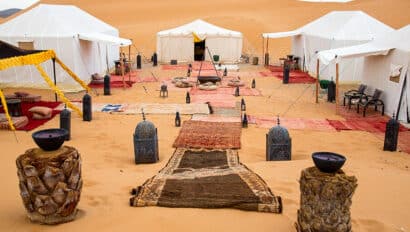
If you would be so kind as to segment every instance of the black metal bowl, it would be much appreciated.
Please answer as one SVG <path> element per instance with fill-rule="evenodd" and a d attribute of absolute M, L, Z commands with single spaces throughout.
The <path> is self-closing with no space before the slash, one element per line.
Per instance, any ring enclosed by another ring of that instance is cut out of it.
<path fill-rule="evenodd" d="M 335 153 L 329 152 L 315 152 L 311 155 L 315 165 L 320 171 L 328 173 L 333 173 L 339 170 L 344 164 L 346 160 L 347 159 L 343 156 Z"/>
<path fill-rule="evenodd" d="M 35 132 L 31 135 L 36 144 L 42 149 L 46 151 L 51 151 L 59 149 L 61 147 L 65 140 L 66 136 L 68 136 L 68 131 L 65 129 L 56 128 L 54 129 L 46 129 Z"/>

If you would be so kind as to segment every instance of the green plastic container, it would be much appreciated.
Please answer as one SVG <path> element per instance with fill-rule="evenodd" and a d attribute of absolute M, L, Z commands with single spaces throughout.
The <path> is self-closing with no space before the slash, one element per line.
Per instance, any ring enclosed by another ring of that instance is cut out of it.
<path fill-rule="evenodd" d="M 219 62 L 220 57 L 218 56 L 220 55 L 213 55 L 213 58 L 214 62 Z"/>

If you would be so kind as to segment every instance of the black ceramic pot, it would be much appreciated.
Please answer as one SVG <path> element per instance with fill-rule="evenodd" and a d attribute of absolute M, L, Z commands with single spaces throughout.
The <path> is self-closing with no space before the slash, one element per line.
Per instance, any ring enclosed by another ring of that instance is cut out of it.
<path fill-rule="evenodd" d="M 347 159 L 343 156 L 335 153 L 329 152 L 315 152 L 311 155 L 315 165 L 320 171 L 328 173 L 334 173 L 340 169 L 344 164 L 346 160 Z"/>
<path fill-rule="evenodd" d="M 65 129 L 57 128 L 53 129 L 47 129 L 38 131 L 33 133 L 32 137 L 36 144 L 42 149 L 46 151 L 51 151 L 56 150 L 60 148 L 64 142 L 69 132 Z"/>

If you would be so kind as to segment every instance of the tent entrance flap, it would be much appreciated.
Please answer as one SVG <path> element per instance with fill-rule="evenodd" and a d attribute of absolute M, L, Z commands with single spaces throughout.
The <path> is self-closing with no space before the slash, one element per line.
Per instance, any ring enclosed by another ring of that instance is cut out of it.
<path fill-rule="evenodd" d="M 197 61 L 204 61 L 205 59 L 205 41 L 207 40 L 201 40 L 203 41 L 195 42 L 194 43 L 194 60 Z"/>

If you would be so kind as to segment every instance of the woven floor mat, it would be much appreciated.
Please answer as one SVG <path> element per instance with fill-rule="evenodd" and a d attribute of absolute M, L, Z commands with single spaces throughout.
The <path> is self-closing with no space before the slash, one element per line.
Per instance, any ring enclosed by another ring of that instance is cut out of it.
<path fill-rule="evenodd" d="M 273 194 L 263 179 L 239 162 L 237 151 L 231 150 L 189 150 L 178 148 L 170 159 L 167 165 L 155 176 L 147 180 L 143 185 L 133 189 L 134 196 L 130 200 L 130 205 L 138 207 L 151 206 L 176 207 L 205 208 L 235 208 L 243 210 L 277 213 L 282 213 L 282 205 L 281 198 Z"/>
<path fill-rule="evenodd" d="M 240 138 L 241 134 L 241 123 L 223 122 L 214 122 L 196 121 L 190 120 L 184 122 L 178 136 L 174 142 L 173 147 L 180 148 L 195 148 L 218 149 L 239 149 L 241 146 Z"/>

